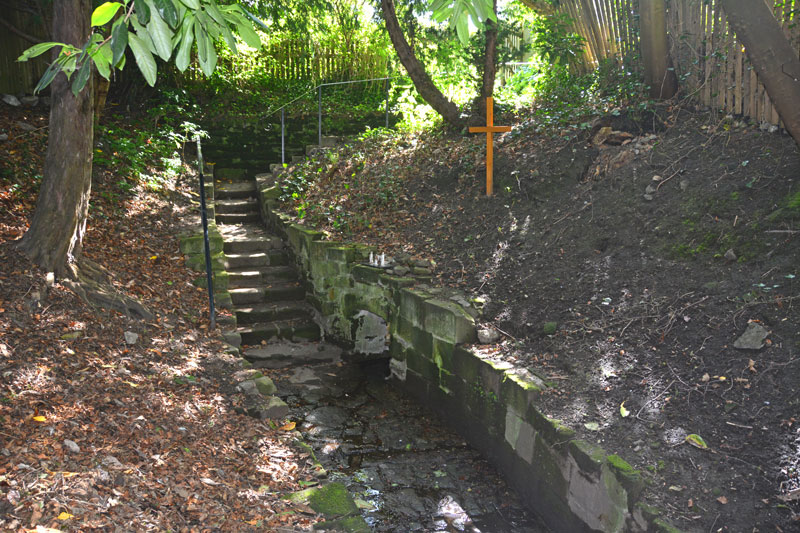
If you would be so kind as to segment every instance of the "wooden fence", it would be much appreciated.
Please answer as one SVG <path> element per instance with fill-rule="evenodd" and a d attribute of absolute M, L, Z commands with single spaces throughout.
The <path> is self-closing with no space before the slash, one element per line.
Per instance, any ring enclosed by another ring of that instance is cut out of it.
<path fill-rule="evenodd" d="M 726 112 L 748 117 L 760 123 L 780 124 L 779 116 L 747 58 L 742 45 L 728 25 L 720 0 L 667 0 L 667 28 L 673 65 L 684 93 L 692 96 L 700 103 Z M 585 39 L 585 61 L 588 66 L 596 66 L 601 59 L 624 56 L 637 57 L 639 48 L 639 0 L 561 0 L 558 12 L 568 15 L 573 21 L 574 30 Z M 800 54 L 800 0 L 751 0 L 765 2 L 771 7 L 785 34 Z"/>
<path fill-rule="evenodd" d="M 0 17 L 4 17 L 4 25 L 0 25 L 0 93 L 21 94 L 30 94 L 52 59 L 49 53 L 25 62 L 18 62 L 17 58 L 34 43 L 9 30 L 7 26 L 11 26 L 21 32 L 32 36 L 37 39 L 47 40 L 48 32 L 41 22 L 36 22 L 30 15 L 18 7 L 25 3 L 21 0 L 17 0 L 9 6 L 4 6 L 5 11 Z"/>

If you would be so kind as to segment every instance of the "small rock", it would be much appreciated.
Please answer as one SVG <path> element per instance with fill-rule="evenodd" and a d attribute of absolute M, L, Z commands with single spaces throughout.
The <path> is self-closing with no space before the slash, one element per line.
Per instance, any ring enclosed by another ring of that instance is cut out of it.
<path fill-rule="evenodd" d="M 233 374 L 233 379 L 237 382 L 241 382 L 249 380 L 254 380 L 259 378 L 263 376 L 263 373 L 261 371 L 254 369 L 247 369 L 238 371 Z"/>
<path fill-rule="evenodd" d="M 248 380 L 242 382 L 237 385 L 237 389 L 244 393 L 248 395 L 258 395 L 259 393 L 256 384 L 254 380 Z"/>
<path fill-rule="evenodd" d="M 654 194 L 657 192 L 657 188 L 652 186 L 653 185 L 648 184 L 645 190 L 645 193 L 648 194 Z"/>
<path fill-rule="evenodd" d="M 260 409 L 259 414 L 261 418 L 278 419 L 286 417 L 289 413 L 289 407 L 284 401 L 279 398 L 274 396 L 267 397 L 267 405 L 262 409 Z"/>
<path fill-rule="evenodd" d="M 414 265 L 415 266 L 421 268 L 425 268 L 429 266 L 430 263 L 427 260 L 423 259 L 417 259 L 413 261 Z"/>
<path fill-rule="evenodd" d="M 40 99 L 36 96 L 25 96 L 20 99 L 20 100 L 22 104 L 28 107 L 33 107 L 37 105 L 38 105 Z"/>
<path fill-rule="evenodd" d="M 70 452 L 76 454 L 80 453 L 80 447 L 74 441 L 67 439 L 66 438 L 63 442 L 64 447 Z"/>
<path fill-rule="evenodd" d="M 759 350 L 764 347 L 765 341 L 769 334 L 768 330 L 756 322 L 749 322 L 746 330 L 734 343 L 734 348 L 742 350 Z"/>
<path fill-rule="evenodd" d="M 38 129 L 34 126 L 25 122 L 17 121 L 15 124 L 21 129 L 26 132 L 36 131 L 34 130 Z"/>
<path fill-rule="evenodd" d="M 128 331 L 124 332 L 124 338 L 125 342 L 129 345 L 133 345 L 137 342 L 139 337 L 137 333 L 131 331 Z"/>
<path fill-rule="evenodd" d="M 404 276 L 408 274 L 410 270 L 408 267 L 400 265 L 396 266 L 395 266 L 393 270 L 395 275 L 400 276 Z"/>
<path fill-rule="evenodd" d="M 125 468 L 123 464 L 114 456 L 108 455 L 102 459 L 102 464 L 110 469 L 120 469 L 120 470 Z"/>
<path fill-rule="evenodd" d="M 733 249 L 729 249 L 724 253 L 724 258 L 729 261 L 735 261 L 737 260 L 737 256 L 734 251 Z"/>
<path fill-rule="evenodd" d="M 655 182 L 659 182 L 663 179 L 662 176 L 658 175 L 654 175 L 652 178 L 653 181 Z"/>
<path fill-rule="evenodd" d="M 650 194 L 644 194 L 643 197 L 646 201 L 651 201 L 653 200 L 653 196 Z"/>
<path fill-rule="evenodd" d="M 685 179 L 684 179 L 680 181 L 680 187 L 681 191 L 685 191 L 688 189 L 689 185 L 689 181 Z"/>
<path fill-rule="evenodd" d="M 480 328 L 477 333 L 478 341 L 482 344 L 491 344 L 497 342 L 500 338 L 500 333 L 496 329 L 492 328 Z"/>
<path fill-rule="evenodd" d="M 414 267 L 412 271 L 415 276 L 430 276 L 431 272 L 430 268 L 424 267 Z"/>
<path fill-rule="evenodd" d="M 556 333 L 557 329 L 557 322 L 547 322 L 545 323 L 544 323 L 542 331 L 543 331 L 544 335 L 552 335 Z"/>
<path fill-rule="evenodd" d="M 7 141 L 9 137 L 8 138 L 8 134 L 4 133 L 2 134 L 0 134 L 0 141 Z"/>
<path fill-rule="evenodd" d="M 269 396 L 273 394 L 278 390 L 274 383 L 271 379 L 265 376 L 262 376 L 254 380 L 255 385 L 259 393 L 264 396 Z"/>
<path fill-rule="evenodd" d="M 21 104 L 19 100 L 15 96 L 8 94 L 4 94 L 2 97 L 3 102 L 4 102 L 8 105 L 15 107 L 19 107 Z"/>

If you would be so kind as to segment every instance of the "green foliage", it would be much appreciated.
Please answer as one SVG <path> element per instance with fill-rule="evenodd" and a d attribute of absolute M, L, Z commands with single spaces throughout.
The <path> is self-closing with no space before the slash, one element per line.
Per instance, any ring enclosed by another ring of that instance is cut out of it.
<path fill-rule="evenodd" d="M 63 72 L 72 81 L 71 90 L 76 95 L 86 86 L 94 66 L 105 79 L 110 79 L 112 70 L 125 68 L 125 48 L 130 48 L 137 64 L 148 84 L 153 86 L 157 78 L 156 56 L 168 62 L 177 48 L 175 65 L 182 71 L 188 67 L 193 41 L 197 46 L 198 62 L 204 74 L 209 77 L 216 66 L 217 56 L 213 43 L 220 38 L 235 52 L 237 45 L 232 29 L 236 31 L 249 46 L 257 48 L 262 44 L 253 30 L 251 21 L 259 22 L 238 4 L 218 6 L 215 0 L 123 0 L 123 2 L 106 2 L 96 8 L 91 17 L 92 34 L 82 48 L 62 43 L 43 43 L 30 48 L 19 57 L 18 61 L 26 61 L 41 54 L 54 47 L 61 46 L 59 57 L 48 67 L 34 91 L 39 92 L 48 86 L 59 72 Z"/>

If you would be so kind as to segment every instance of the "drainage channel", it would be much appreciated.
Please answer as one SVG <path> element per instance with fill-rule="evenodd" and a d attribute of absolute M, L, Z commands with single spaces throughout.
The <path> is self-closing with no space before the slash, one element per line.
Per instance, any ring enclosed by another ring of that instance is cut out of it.
<path fill-rule="evenodd" d="M 286 368 L 271 373 L 282 396 L 290 407 L 292 418 L 326 470 L 331 481 L 340 481 L 348 487 L 369 526 L 376 532 L 414 532 L 535 533 L 549 531 L 537 517 L 523 508 L 513 490 L 508 487 L 488 462 L 441 419 L 424 407 L 407 398 L 388 378 L 388 362 L 384 360 L 358 363 L 343 362 L 336 356 L 332 362 Z M 299 351 L 310 352 L 313 360 L 313 351 L 329 354 L 337 349 L 328 346 L 311 344 Z M 263 368 L 271 365 L 255 356 L 255 366 Z M 291 351 L 298 352 L 298 345 L 291 345 Z"/>

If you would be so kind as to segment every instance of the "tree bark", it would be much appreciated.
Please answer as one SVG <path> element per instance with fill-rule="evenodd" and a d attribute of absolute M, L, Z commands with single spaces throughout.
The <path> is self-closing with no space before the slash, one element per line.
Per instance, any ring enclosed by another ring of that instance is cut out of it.
<path fill-rule="evenodd" d="M 498 30 L 497 23 L 490 19 L 485 22 L 486 27 L 485 32 L 484 64 L 483 69 L 482 81 L 479 93 L 477 110 L 478 109 L 481 116 L 485 118 L 486 114 L 486 98 L 493 96 L 495 84 L 497 57 L 496 51 Z M 497 11 L 497 0 L 493 0 L 493 11 L 496 17 Z"/>
<path fill-rule="evenodd" d="M 747 54 L 786 128 L 799 146 L 800 143 L 800 61 L 796 52 L 787 38 L 769 7 L 762 0 L 722 0 L 722 5 L 731 26 L 745 47 Z"/>
<path fill-rule="evenodd" d="M 393 0 L 381 0 L 381 5 L 384 18 L 390 38 L 401 62 L 408 73 L 415 87 L 424 100 L 451 125 L 460 128 L 466 126 L 466 120 L 462 118 L 459 109 L 453 102 L 449 101 L 435 85 L 410 47 L 404 36 L 397 19 L 394 2 Z"/>
<path fill-rule="evenodd" d="M 668 48 L 666 21 L 666 8 L 664 0 L 653 0 L 640 3 L 641 38 L 640 42 L 644 67 L 645 82 L 650 88 L 649 94 L 652 98 L 661 99 L 669 99 L 677 93 L 678 87 L 677 77 L 674 70 L 670 68 L 672 64 Z"/>
<path fill-rule="evenodd" d="M 50 129 L 44 167 L 43 179 L 30 227 L 20 243 L 20 249 L 36 264 L 48 272 L 54 272 L 57 277 L 76 277 L 74 262 L 80 254 L 86 227 L 91 183 L 93 134 L 93 93 L 91 80 L 77 97 L 72 94 L 69 81 L 61 72 L 51 84 L 51 96 Z M 81 47 L 89 37 L 91 6 L 91 0 L 60 0 L 53 3 L 53 40 Z"/>

